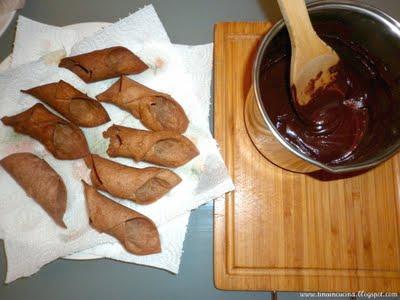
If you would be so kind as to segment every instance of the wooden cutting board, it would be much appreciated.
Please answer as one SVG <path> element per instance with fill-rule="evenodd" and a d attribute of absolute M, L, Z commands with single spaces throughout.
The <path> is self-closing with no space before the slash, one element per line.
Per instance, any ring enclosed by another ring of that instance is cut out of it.
<path fill-rule="evenodd" d="M 260 39 L 271 26 L 265 23 L 222 23 L 215 26 L 215 133 L 228 168 L 236 186 L 236 191 L 215 202 L 214 257 L 215 284 L 217 288 L 231 290 L 306 291 L 400 291 L 400 251 L 399 218 L 400 156 L 396 157 L 367 173 L 343 179 L 324 174 L 304 175 L 287 172 L 271 164 L 256 150 L 247 134 L 244 119 L 244 102 L 251 85 L 251 71 L 254 58 Z"/>

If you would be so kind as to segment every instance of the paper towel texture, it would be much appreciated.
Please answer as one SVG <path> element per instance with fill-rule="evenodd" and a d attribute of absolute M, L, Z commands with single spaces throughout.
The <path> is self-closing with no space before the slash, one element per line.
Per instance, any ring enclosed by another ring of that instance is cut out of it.
<path fill-rule="evenodd" d="M 55 26 L 47 25 L 43 26 L 43 24 L 29 19 L 19 15 L 12 56 L 11 67 L 15 68 L 20 65 L 40 59 L 44 55 L 57 50 L 64 49 L 68 53 L 69 53 L 74 43 L 77 42 L 77 35 L 74 31 L 60 28 Z"/>

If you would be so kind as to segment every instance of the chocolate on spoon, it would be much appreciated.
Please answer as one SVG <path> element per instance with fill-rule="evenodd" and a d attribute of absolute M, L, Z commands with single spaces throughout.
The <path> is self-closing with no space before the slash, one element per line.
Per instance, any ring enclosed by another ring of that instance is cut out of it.
<path fill-rule="evenodd" d="M 292 51 L 290 76 L 290 80 L 294 98 L 298 105 L 296 106 L 305 106 L 313 99 L 322 94 L 326 88 L 328 88 L 334 84 L 341 69 L 339 68 L 340 59 L 337 53 L 323 41 L 319 37 L 312 26 L 304 0 L 277 0 L 290 36 Z"/>

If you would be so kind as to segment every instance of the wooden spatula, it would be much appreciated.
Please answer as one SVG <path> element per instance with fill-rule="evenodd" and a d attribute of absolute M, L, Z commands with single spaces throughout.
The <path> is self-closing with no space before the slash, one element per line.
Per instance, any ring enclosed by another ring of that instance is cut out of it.
<path fill-rule="evenodd" d="M 304 0 L 277 0 L 290 36 L 292 49 L 290 77 L 292 90 L 295 91 L 296 100 L 299 105 L 306 105 L 310 100 L 315 91 L 321 88 L 325 88 L 329 84 L 336 78 L 336 74 L 332 67 L 338 64 L 340 59 L 336 52 L 323 41 L 319 37 L 312 26 Z"/>

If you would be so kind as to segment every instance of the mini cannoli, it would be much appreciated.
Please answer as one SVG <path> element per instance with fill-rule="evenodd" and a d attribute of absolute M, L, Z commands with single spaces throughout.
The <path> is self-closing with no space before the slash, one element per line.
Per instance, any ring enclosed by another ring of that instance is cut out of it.
<path fill-rule="evenodd" d="M 0 162 L 0 164 L 15 180 L 25 191 L 29 197 L 33 198 L 48 214 L 53 219 L 55 223 L 62 227 L 66 228 L 63 218 L 66 209 L 67 195 L 67 191 L 62 179 L 48 163 L 31 153 L 16 153 L 3 158 Z"/>
<path fill-rule="evenodd" d="M 158 168 L 147 168 L 141 169 L 125 166 L 120 164 L 93 154 L 85 159 L 86 163 L 91 170 L 90 177 L 95 188 L 109 193 L 114 196 L 134 201 L 140 204 L 149 204 L 159 199 L 167 193 L 183 180 L 180 177 L 170 170 Z"/>
<path fill-rule="evenodd" d="M 149 204 L 159 199 L 174 187 L 181 182 L 181 178 L 173 172 L 167 169 L 151 167 L 141 169 L 126 166 L 101 157 L 97 155 L 92 155 L 85 159 L 86 163 L 91 170 L 91 180 L 95 188 L 102 190 L 118 197 L 128 199 L 141 204 Z"/>
<path fill-rule="evenodd" d="M 42 143 L 49 152 L 53 154 L 56 159 L 69 160 L 86 157 L 89 153 L 88 146 L 84 135 L 80 128 L 55 115 L 45 108 L 42 104 L 38 103 L 27 110 L 14 116 L 6 116 L 1 119 L 4 124 L 13 127 L 16 132 L 28 135 Z"/>
<path fill-rule="evenodd" d="M 182 107 L 170 95 L 158 92 L 136 82 L 125 76 L 121 76 L 121 78 L 108 89 L 102 93 L 96 96 L 97 100 L 114 104 L 129 112 L 136 118 L 140 120 L 145 127 L 154 131 L 175 131 L 179 133 L 184 133 L 188 126 L 189 121 Z"/>
<path fill-rule="evenodd" d="M 99 102 L 89 97 L 85 94 L 81 92 L 68 83 L 62 80 L 60 81 L 36 87 L 22 91 L 23 92 L 32 95 L 51 107 L 77 126 L 86 127 L 95 127 L 110 121 L 110 119 L 106 111 Z"/>
<path fill-rule="evenodd" d="M 117 46 L 75 56 L 63 58 L 60 62 L 59 67 L 67 68 L 78 76 L 87 83 L 89 83 L 116 77 L 121 75 L 138 74 L 149 68 L 139 57 L 126 48 L 119 46 Z"/>
<path fill-rule="evenodd" d="M 127 251 L 137 255 L 147 255 L 161 252 L 161 248 L 159 234 L 156 225 L 147 217 L 137 212 L 115 202 L 99 193 L 95 188 L 83 182 L 86 201 L 88 209 L 88 213 L 91 226 L 102 233 L 106 233 L 115 237 L 124 246 Z"/>
<path fill-rule="evenodd" d="M 102 134 L 106 138 L 110 138 L 110 143 L 107 152 L 111 157 L 119 156 L 132 158 L 136 161 L 143 161 L 167 167 L 178 167 L 184 165 L 199 154 L 199 152 L 194 144 L 186 137 L 175 132 L 167 131 L 162 131 L 154 132 L 135 129 L 114 125 Z"/>

